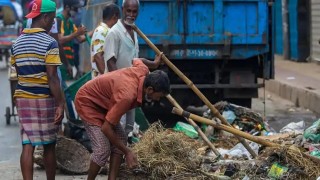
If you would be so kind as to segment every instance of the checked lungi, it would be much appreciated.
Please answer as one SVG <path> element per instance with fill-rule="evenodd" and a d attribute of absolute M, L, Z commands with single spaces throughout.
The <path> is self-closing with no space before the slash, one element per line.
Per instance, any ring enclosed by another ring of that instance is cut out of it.
<path fill-rule="evenodd" d="M 50 98 L 33 99 L 23 98 L 16 98 L 16 105 L 20 123 L 22 144 L 30 144 L 33 146 L 55 143 L 57 134 L 60 126 L 54 124 L 55 111 L 56 107 L 54 101 L 54 99 L 50 97 Z"/>
<path fill-rule="evenodd" d="M 123 155 L 123 152 L 110 143 L 108 139 L 101 130 L 101 127 L 95 125 L 91 125 L 84 121 L 83 122 L 84 126 L 90 140 L 92 148 L 91 160 L 101 167 L 105 166 L 105 165 L 108 160 L 109 156 L 113 153 Z M 120 124 L 119 122 L 115 127 L 115 132 L 122 143 L 126 145 L 127 141 L 127 137 L 123 129 Z"/>

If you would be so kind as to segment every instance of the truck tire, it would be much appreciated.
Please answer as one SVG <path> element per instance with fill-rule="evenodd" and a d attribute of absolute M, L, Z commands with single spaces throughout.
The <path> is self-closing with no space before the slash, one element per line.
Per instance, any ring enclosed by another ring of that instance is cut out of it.
<path fill-rule="evenodd" d="M 5 113 L 6 120 L 6 124 L 9 125 L 10 125 L 11 114 L 10 113 L 10 107 L 6 107 L 6 115 Z"/>

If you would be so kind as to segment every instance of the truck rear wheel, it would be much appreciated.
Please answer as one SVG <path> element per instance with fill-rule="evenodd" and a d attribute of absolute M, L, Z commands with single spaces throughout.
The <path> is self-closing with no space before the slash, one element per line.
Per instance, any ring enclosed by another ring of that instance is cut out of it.
<path fill-rule="evenodd" d="M 230 103 L 241 106 L 249 108 L 253 107 L 252 106 L 252 99 L 250 98 L 240 98 L 242 99 L 238 98 L 234 98 L 230 99 L 226 99 L 226 101 L 228 101 Z"/>

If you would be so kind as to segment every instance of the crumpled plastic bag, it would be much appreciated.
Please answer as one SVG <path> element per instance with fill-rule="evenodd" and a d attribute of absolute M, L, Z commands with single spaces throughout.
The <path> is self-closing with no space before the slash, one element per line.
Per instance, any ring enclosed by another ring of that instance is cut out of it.
<path fill-rule="evenodd" d="M 226 155 L 230 157 L 241 157 L 245 156 L 246 157 L 250 160 L 252 159 L 251 155 L 245 147 L 240 143 L 239 143 L 233 147 L 233 148 L 229 150 L 221 149 L 219 148 L 218 150 L 221 155 L 224 156 Z M 260 147 L 260 145 L 254 142 L 250 142 L 249 145 L 256 154 L 258 154 L 258 151 Z"/>
<path fill-rule="evenodd" d="M 233 111 L 229 110 L 225 111 L 223 111 L 222 116 L 227 120 L 229 124 L 232 124 L 236 118 L 236 116 Z"/>
<path fill-rule="evenodd" d="M 303 121 L 302 121 L 295 123 L 296 122 L 292 122 L 288 124 L 280 130 L 280 133 L 284 133 L 293 132 L 296 134 L 303 134 L 305 127 L 305 122 Z"/>
<path fill-rule="evenodd" d="M 305 130 L 304 134 L 304 138 L 307 140 L 312 142 L 313 143 L 320 143 L 320 119 L 319 119 L 313 123 L 310 127 Z"/>

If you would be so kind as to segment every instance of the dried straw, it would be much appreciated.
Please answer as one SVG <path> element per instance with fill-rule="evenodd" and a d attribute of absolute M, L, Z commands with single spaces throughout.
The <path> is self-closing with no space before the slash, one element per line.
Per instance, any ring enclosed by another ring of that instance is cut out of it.
<path fill-rule="evenodd" d="M 138 143 L 134 145 L 133 150 L 137 155 L 139 163 L 142 169 L 148 173 L 151 179 L 161 179 L 170 177 L 181 174 L 189 173 L 200 174 L 196 171 L 200 168 L 201 161 L 201 157 L 198 155 L 196 150 L 200 147 L 200 143 L 187 137 L 182 133 L 176 132 L 166 129 L 164 129 L 160 123 L 155 123 L 147 130 L 141 139 Z"/>
<path fill-rule="evenodd" d="M 316 178 L 320 176 L 320 165 L 315 162 L 309 158 L 303 155 L 303 154 L 298 148 L 294 146 L 289 146 L 291 147 L 284 147 L 282 151 L 284 154 L 285 159 L 291 166 L 301 168 L 305 173 L 308 178 L 316 179 Z"/>
<path fill-rule="evenodd" d="M 278 154 L 279 158 L 276 162 L 281 162 L 284 166 L 289 167 L 289 171 L 285 174 L 287 180 L 288 179 L 315 179 L 320 176 L 320 168 L 319 164 L 315 162 L 311 159 L 303 154 L 303 152 L 295 146 L 291 145 L 291 146 L 272 147 L 266 149 L 259 157 L 263 158 L 266 157 L 270 157 L 274 154 Z M 268 163 L 272 163 L 274 162 L 270 162 Z"/>

